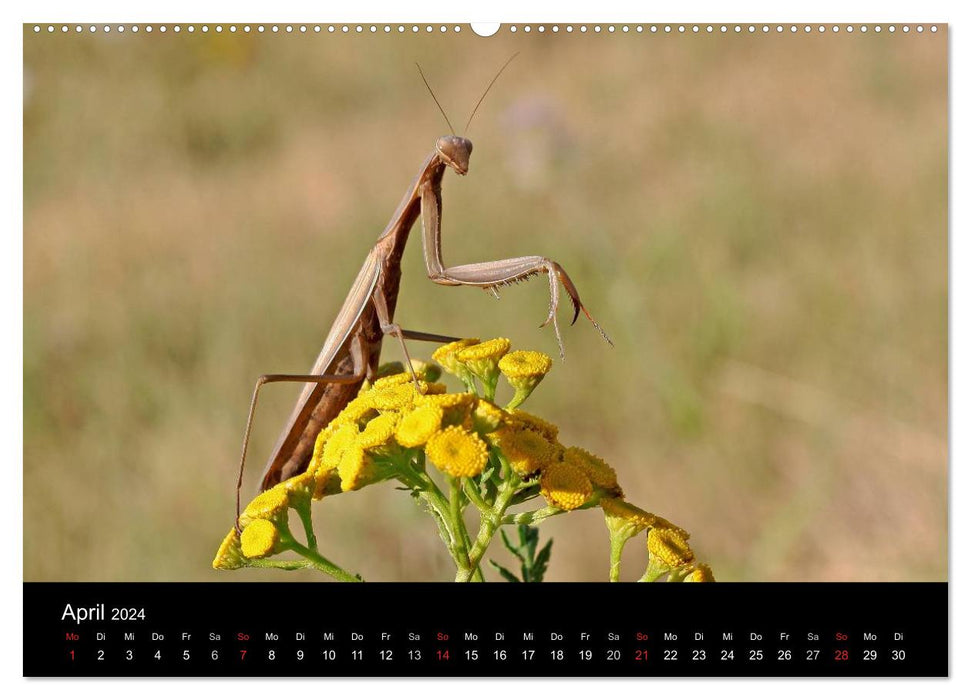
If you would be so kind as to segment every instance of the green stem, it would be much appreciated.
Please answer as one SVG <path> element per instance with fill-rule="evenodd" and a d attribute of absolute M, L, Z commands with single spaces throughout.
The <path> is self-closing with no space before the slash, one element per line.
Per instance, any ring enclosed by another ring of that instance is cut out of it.
<path fill-rule="evenodd" d="M 482 514 L 480 526 L 476 540 L 469 553 L 469 571 L 457 573 L 456 582 L 468 582 L 471 577 L 471 573 L 477 568 L 489 545 L 495 533 L 502 524 L 505 511 L 521 483 L 515 475 L 507 472 L 506 476 L 507 480 L 501 486 L 492 509 Z"/>
<path fill-rule="evenodd" d="M 497 371 L 494 376 L 488 381 L 480 377 L 483 385 L 483 390 L 484 396 L 488 401 L 494 402 L 497 385 L 498 383 L 499 374 Z"/>
<path fill-rule="evenodd" d="M 628 539 L 627 537 L 610 537 L 610 561 L 609 582 L 619 582 L 620 578 L 620 573 L 621 555 Z"/>
<path fill-rule="evenodd" d="M 300 518 L 302 524 L 305 531 L 308 549 L 317 551 L 317 541 L 313 527 L 310 498 L 306 502 L 295 508 Z"/>
<path fill-rule="evenodd" d="M 460 365 L 458 369 L 459 374 L 458 375 L 465 387 L 468 393 L 477 395 L 478 393 L 474 375 L 467 369 Z"/>
<path fill-rule="evenodd" d="M 352 574 L 327 559 L 315 550 L 310 549 L 291 538 L 285 545 L 289 549 L 293 551 L 306 559 L 311 566 L 329 575 L 336 580 L 344 582 L 360 582 L 364 580 L 359 576 Z"/>
<path fill-rule="evenodd" d="M 256 568 L 273 568 L 287 570 L 295 570 L 307 568 L 312 568 L 313 565 L 307 560 L 297 561 L 282 561 L 263 559 L 249 560 L 248 566 Z"/>
<path fill-rule="evenodd" d="M 449 514 L 451 529 L 454 536 L 454 550 L 453 555 L 457 568 L 457 577 L 467 575 L 471 569 L 470 565 L 468 547 L 469 538 L 462 515 L 463 505 L 463 496 L 460 478 L 449 476 L 448 481 L 450 489 L 449 504 Z"/>
<path fill-rule="evenodd" d="M 569 512 L 554 506 L 548 506 L 535 510 L 509 515 L 503 517 L 503 524 L 522 524 L 529 525 L 536 524 L 554 516 Z"/>
<path fill-rule="evenodd" d="M 398 480 L 418 493 L 428 507 L 436 521 L 441 537 L 458 568 L 468 566 L 467 544 L 468 538 L 460 513 L 457 521 L 452 512 L 453 505 L 445 496 L 427 473 L 411 465 L 409 460 L 409 464 L 399 464 Z M 458 499 L 453 500 L 460 505 Z"/>
<path fill-rule="evenodd" d="M 675 569 L 670 572 L 667 582 L 674 583 L 683 582 L 690 570 L 686 567 L 679 569 Z"/>
<path fill-rule="evenodd" d="M 638 582 L 655 582 L 670 571 L 669 567 L 663 565 L 658 565 L 656 560 L 650 556 L 648 565 L 644 574 Z"/>
<path fill-rule="evenodd" d="M 491 506 L 480 495 L 477 484 L 472 479 L 464 479 L 463 482 L 464 492 L 466 496 L 480 512 L 486 512 L 491 510 Z"/>
<path fill-rule="evenodd" d="M 402 470 L 398 477 L 399 481 L 419 496 L 425 504 L 433 518 L 439 531 L 440 536 L 453 558 L 452 536 L 447 522 L 439 503 L 430 495 L 424 487 L 424 483 L 413 470 Z"/>

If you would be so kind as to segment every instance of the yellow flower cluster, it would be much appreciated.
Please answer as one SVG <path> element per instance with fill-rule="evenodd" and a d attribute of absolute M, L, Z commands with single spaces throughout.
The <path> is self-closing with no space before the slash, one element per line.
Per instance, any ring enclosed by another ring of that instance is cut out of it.
<path fill-rule="evenodd" d="M 431 365 L 422 365 L 418 390 L 410 373 L 385 374 L 364 390 L 319 435 L 308 471 L 316 481 L 315 498 L 327 492 L 319 483 L 337 473 L 342 491 L 354 490 L 394 475 L 394 458 L 408 458 L 409 450 L 422 449 L 430 462 L 441 471 L 455 477 L 475 477 L 482 473 L 490 461 L 490 449 L 499 452 L 517 474 L 528 478 L 548 467 L 548 499 L 569 509 L 585 504 L 594 491 L 590 480 L 583 471 L 562 461 L 567 450 L 557 442 L 557 426 L 517 409 L 504 409 L 472 392 L 446 394 L 444 385 L 425 382 L 436 377 Z M 479 343 L 477 339 L 460 340 L 438 348 L 432 357 L 448 371 L 466 380 L 476 376 L 486 386 L 495 381 L 501 369 L 519 393 L 516 381 L 538 382 L 549 370 L 553 361 L 541 353 L 522 351 L 509 353 L 510 341 L 501 338 Z"/>
<path fill-rule="evenodd" d="M 645 511 L 623 500 L 621 495 L 601 498 L 599 504 L 603 511 L 614 551 L 618 567 L 620 551 L 626 541 L 647 529 L 648 568 L 641 581 L 653 581 L 665 575 L 672 581 L 706 582 L 715 580 L 710 567 L 695 560 L 695 556 L 687 542 L 690 536 L 688 532 L 661 517 Z M 599 466 L 595 473 L 606 474 Z"/>
<path fill-rule="evenodd" d="M 316 487 L 311 474 L 305 473 L 287 480 L 256 496 L 246 507 L 240 515 L 238 523 L 241 533 L 234 527 L 223 541 L 212 563 L 215 569 L 235 569 L 246 565 L 247 560 L 263 558 L 276 552 L 280 541 L 280 531 L 285 528 L 289 509 L 308 503 Z"/>
<path fill-rule="evenodd" d="M 412 362 L 413 374 L 398 363 L 383 366 L 378 373 L 318 436 L 307 471 L 258 495 L 246 506 L 236 526 L 221 544 L 212 566 L 229 570 L 289 548 L 293 543 L 287 524 L 289 508 L 297 509 L 302 518 L 309 518 L 309 502 L 397 477 L 408 484 L 426 460 L 450 477 L 476 478 L 492 466 L 502 471 L 489 470 L 541 494 L 554 512 L 600 505 L 613 541 L 621 543 L 646 529 L 651 572 L 670 573 L 672 580 L 714 581 L 709 567 L 696 563 L 684 530 L 623 500 L 616 472 L 602 459 L 581 448 L 561 445 L 557 426 L 518 408 L 552 367 L 552 360 L 541 352 L 510 351 L 510 341 L 500 338 L 482 342 L 470 338 L 439 347 L 432 356 L 446 371 L 461 378 L 468 392 L 448 394 L 445 386 L 434 382 L 441 373 L 436 365 Z M 500 372 L 516 392 L 504 409 L 492 401 Z M 485 389 L 481 397 L 476 389 L 476 378 Z"/>
<path fill-rule="evenodd" d="M 447 371 L 460 378 L 471 391 L 474 385 L 473 376 L 481 382 L 484 398 L 493 400 L 500 373 L 505 376 L 515 393 L 506 407 L 510 411 L 523 403 L 552 367 L 552 359 L 546 354 L 535 351 L 510 351 L 511 343 L 507 338 L 496 338 L 481 343 L 476 339 L 460 340 L 441 347 L 433 354 L 433 358 Z"/>

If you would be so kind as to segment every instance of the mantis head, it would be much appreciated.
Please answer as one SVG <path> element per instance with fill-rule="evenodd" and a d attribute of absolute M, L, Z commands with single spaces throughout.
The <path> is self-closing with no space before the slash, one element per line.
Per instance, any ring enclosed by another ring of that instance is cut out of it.
<path fill-rule="evenodd" d="M 461 175 L 467 174 L 469 166 L 469 159 L 473 147 L 471 141 L 463 137 L 451 135 L 439 138 L 436 144 L 436 148 L 439 158 L 456 172 Z"/>
<path fill-rule="evenodd" d="M 427 89 L 441 112 L 453 134 L 439 138 L 436 144 L 436 148 L 439 159 L 460 175 L 465 175 L 468 171 L 470 155 L 472 151 L 472 142 L 464 137 L 454 135 L 454 130 L 445 112 L 427 81 L 420 66 L 416 63 L 420 75 Z M 516 56 L 518 52 L 506 61 L 493 78 L 474 107 L 465 128 L 467 131 L 478 108 L 491 88 L 503 71 Z"/>

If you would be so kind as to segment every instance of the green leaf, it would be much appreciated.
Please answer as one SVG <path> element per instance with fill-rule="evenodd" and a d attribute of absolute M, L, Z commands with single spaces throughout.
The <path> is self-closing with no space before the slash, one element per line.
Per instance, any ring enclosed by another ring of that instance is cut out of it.
<path fill-rule="evenodd" d="M 530 580 L 534 582 L 541 582 L 544 576 L 550 559 L 553 540 L 549 539 L 534 561 Z"/>
<path fill-rule="evenodd" d="M 528 582 L 542 582 L 551 556 L 552 540 L 547 541 L 536 555 L 536 551 L 540 536 L 539 528 L 522 524 L 517 526 L 516 531 L 519 542 L 515 545 L 511 540 L 505 529 L 500 529 L 499 533 L 505 546 L 520 562 L 521 578 L 516 578 L 517 581 Z"/>
<path fill-rule="evenodd" d="M 518 525 L 518 532 L 520 541 L 525 552 L 525 560 L 529 562 L 534 562 L 536 546 L 539 539 L 539 532 L 537 528 L 533 528 L 527 525 Z"/>
<path fill-rule="evenodd" d="M 518 546 L 514 546 L 510 541 L 506 533 L 505 529 L 500 529 L 500 535 L 506 548 L 513 554 L 522 562 L 524 561 L 523 557 Z"/>
<path fill-rule="evenodd" d="M 495 561 L 490 559 L 489 562 L 507 582 L 517 583 L 521 582 L 513 573 Z"/>
<path fill-rule="evenodd" d="M 479 482 L 482 483 L 488 482 L 491 478 L 496 469 L 496 465 L 490 459 L 487 464 L 487 468 L 482 472 L 478 478 Z"/>

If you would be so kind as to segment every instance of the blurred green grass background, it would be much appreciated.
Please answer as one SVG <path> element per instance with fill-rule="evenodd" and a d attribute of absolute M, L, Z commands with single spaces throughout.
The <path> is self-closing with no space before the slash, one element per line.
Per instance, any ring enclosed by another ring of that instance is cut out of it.
<path fill-rule="evenodd" d="M 211 571 L 210 560 L 233 520 L 234 471 L 253 380 L 264 372 L 303 372 L 310 366 L 361 262 L 438 136 L 448 131 L 413 68 L 419 60 L 454 124 L 460 125 L 499 65 L 514 51 L 522 51 L 483 104 L 469 135 L 476 146 L 467 178 L 445 175 L 443 228 L 446 265 L 539 253 L 562 262 L 617 346 L 609 349 L 584 319 L 565 331 L 566 355 L 525 407 L 560 424 L 562 441 L 587 447 L 615 465 L 630 500 L 689 529 L 697 553 L 724 580 L 942 580 L 947 573 L 947 35 L 608 35 L 404 35 L 36 35 L 25 27 L 24 436 L 24 563 L 26 580 L 222 580 L 315 578 L 305 573 Z M 325 555 L 372 580 L 445 580 L 452 576 L 432 523 L 387 483 L 322 502 L 314 510 Z M 545 316 L 547 293 L 542 280 L 509 289 L 499 303 L 479 290 L 441 288 L 426 280 L 417 231 L 406 254 L 397 320 L 406 327 L 463 336 L 508 336 L 517 347 L 557 352 L 551 331 L 536 328 Z M 555 542 L 548 580 L 606 580 L 608 548 L 600 511 L 587 511 L 544 524 Z M 299 389 L 272 386 L 261 403 L 251 455 L 248 495 Z M 626 579 L 642 572 L 643 547 L 629 546 Z"/>

